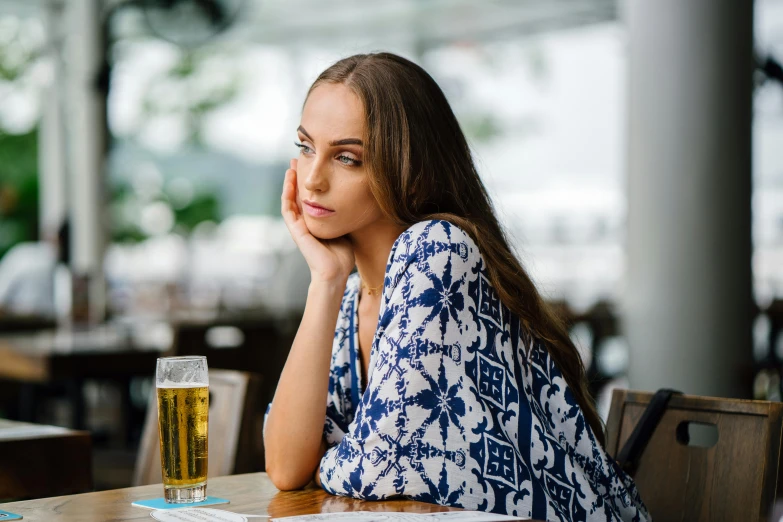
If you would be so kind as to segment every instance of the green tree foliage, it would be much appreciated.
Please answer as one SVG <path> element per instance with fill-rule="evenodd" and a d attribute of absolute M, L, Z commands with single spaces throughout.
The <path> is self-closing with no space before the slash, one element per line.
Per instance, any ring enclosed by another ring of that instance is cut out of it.
<path fill-rule="evenodd" d="M 182 50 L 178 60 L 167 70 L 160 74 L 150 84 L 144 97 L 142 107 L 145 118 L 149 121 L 161 116 L 177 115 L 185 120 L 187 128 L 187 143 L 198 146 L 204 146 L 203 137 L 203 129 L 206 117 L 216 110 L 234 101 L 241 90 L 242 84 L 241 74 L 236 71 L 216 79 L 209 66 L 209 62 L 222 59 L 230 60 L 230 50 L 217 47 L 205 47 L 197 49 Z M 167 94 L 178 93 L 175 97 Z"/>
<path fill-rule="evenodd" d="M 38 235 L 38 205 L 39 201 L 38 178 L 38 132 L 36 128 L 26 133 L 15 135 L 0 131 L 0 258 L 14 245 L 19 242 L 36 240 Z"/>
<path fill-rule="evenodd" d="M 214 191 L 203 190 L 198 192 L 185 205 L 175 205 L 173 196 L 164 189 L 150 200 L 142 201 L 132 187 L 127 182 L 122 181 L 114 183 L 111 189 L 111 205 L 110 235 L 112 241 L 120 243 L 133 243 L 145 240 L 148 236 L 142 228 L 140 214 L 144 206 L 151 203 L 160 202 L 164 203 L 172 209 L 174 220 L 173 232 L 184 235 L 189 234 L 200 223 L 206 221 L 219 222 L 222 216 L 220 200 Z"/>
<path fill-rule="evenodd" d="M 0 258 L 18 242 L 37 240 L 38 235 L 38 130 L 35 124 L 32 128 L 9 130 L 0 125 Z M 2 115 L 3 104 L 11 95 L 34 87 L 34 81 L 29 73 L 33 64 L 41 57 L 43 42 L 33 23 L 7 16 L 0 19 L 0 115 Z"/>

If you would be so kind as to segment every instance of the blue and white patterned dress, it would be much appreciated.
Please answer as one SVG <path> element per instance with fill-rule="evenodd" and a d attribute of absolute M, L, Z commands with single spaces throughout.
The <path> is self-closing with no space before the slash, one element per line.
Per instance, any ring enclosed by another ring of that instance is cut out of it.
<path fill-rule="evenodd" d="M 378 325 L 371 347 L 370 373 L 366 390 L 361 390 L 357 315 L 360 284 L 357 275 L 350 276 L 343 299 L 334 339 L 324 435 L 329 447 L 320 464 L 321 486 L 330 493 L 365 499 L 382 499 L 400 496 L 427 502 L 552 521 L 640 521 L 651 520 L 634 485 L 600 446 L 567 385 L 542 344 L 520 327 L 520 322 L 499 300 L 487 278 L 483 260 L 474 242 L 463 230 L 444 221 L 428 221 L 412 226 L 395 241 L 387 266 Z"/>

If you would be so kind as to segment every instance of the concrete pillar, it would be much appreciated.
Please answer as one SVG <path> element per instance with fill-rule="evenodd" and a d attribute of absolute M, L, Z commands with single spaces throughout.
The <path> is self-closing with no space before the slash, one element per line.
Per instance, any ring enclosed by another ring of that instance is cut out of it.
<path fill-rule="evenodd" d="M 107 238 L 105 213 L 106 193 L 104 182 L 107 144 L 106 97 L 98 86 L 97 79 L 103 60 L 104 39 L 100 0 L 69 0 L 67 13 L 69 28 L 66 56 L 68 83 L 68 102 L 67 107 L 69 192 L 72 258 L 71 267 L 74 279 L 73 313 L 77 322 L 102 320 L 105 312 L 105 284 L 103 270 L 103 261 Z"/>
<path fill-rule="evenodd" d="M 61 53 L 64 41 L 63 17 L 65 10 L 65 0 L 50 0 L 45 6 L 45 25 L 48 38 L 47 46 L 53 50 L 53 62 L 51 83 L 46 90 L 42 102 L 42 113 L 39 134 L 39 230 L 41 238 L 50 239 L 56 237 L 59 229 L 67 215 L 66 174 L 67 164 L 65 123 L 63 117 L 65 81 L 64 70 Z"/>
<path fill-rule="evenodd" d="M 750 395 L 752 282 L 751 265 L 751 118 L 753 55 L 753 2 L 749 0 L 627 0 L 623 6 L 629 37 L 628 82 L 629 133 L 628 168 L 627 290 L 624 305 L 624 325 L 631 348 L 629 376 L 632 388 L 652 390 L 671 386 L 687 393 L 741 398 Z"/>

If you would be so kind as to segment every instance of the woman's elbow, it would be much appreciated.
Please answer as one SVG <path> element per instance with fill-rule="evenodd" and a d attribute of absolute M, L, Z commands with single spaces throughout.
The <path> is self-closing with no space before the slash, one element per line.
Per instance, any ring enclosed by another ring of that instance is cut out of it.
<path fill-rule="evenodd" d="M 312 479 L 313 473 L 304 474 L 295 470 L 286 469 L 285 467 L 280 468 L 268 463 L 266 467 L 266 472 L 270 479 L 277 489 L 284 491 L 288 491 L 301 489 L 307 485 Z"/>

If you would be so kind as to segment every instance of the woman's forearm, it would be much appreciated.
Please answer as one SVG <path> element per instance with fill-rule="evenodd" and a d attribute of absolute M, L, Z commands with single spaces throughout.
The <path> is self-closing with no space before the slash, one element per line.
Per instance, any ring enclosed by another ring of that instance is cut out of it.
<path fill-rule="evenodd" d="M 332 346 L 338 313 L 345 286 L 345 281 L 332 283 L 315 281 L 310 284 L 303 318 L 292 346 L 278 384 L 273 403 L 266 422 L 265 433 L 266 470 L 275 485 L 284 490 L 300 488 L 310 482 L 322 456 L 321 444 L 325 417 Z"/>

